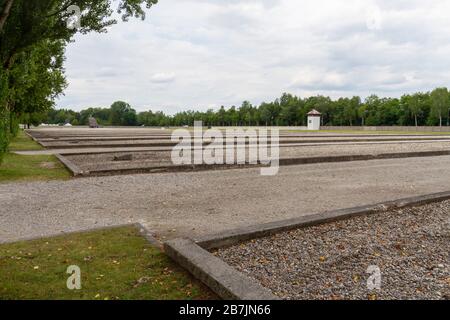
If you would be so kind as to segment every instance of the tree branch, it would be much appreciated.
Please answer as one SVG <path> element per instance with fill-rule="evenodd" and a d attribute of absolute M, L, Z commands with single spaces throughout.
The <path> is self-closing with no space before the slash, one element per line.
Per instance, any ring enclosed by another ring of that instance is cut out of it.
<path fill-rule="evenodd" d="M 4 8 L 1 13 L 0 18 L 0 33 L 1 33 L 8 17 L 10 13 L 11 8 L 14 0 L 7 0 L 7 1 Z"/>
<path fill-rule="evenodd" d="M 71 1 L 65 6 L 59 10 L 50 14 L 44 17 L 47 18 L 48 18 L 59 14 L 66 11 L 70 6 L 75 4 L 76 2 L 76 0 L 73 0 Z"/>

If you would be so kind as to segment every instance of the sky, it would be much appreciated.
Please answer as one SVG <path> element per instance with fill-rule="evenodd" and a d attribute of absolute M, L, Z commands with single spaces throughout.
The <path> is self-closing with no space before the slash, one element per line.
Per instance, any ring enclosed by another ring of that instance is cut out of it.
<path fill-rule="evenodd" d="M 110 27 L 107 34 L 76 35 L 75 42 L 67 47 L 66 73 L 69 86 L 57 103 L 57 107 L 78 110 L 88 107 L 107 107 L 117 100 L 128 101 L 137 111 L 154 110 L 171 114 L 188 109 L 201 110 L 241 104 L 245 99 L 254 104 L 273 100 L 285 91 L 303 97 L 320 94 L 334 98 L 358 95 L 364 98 L 373 93 L 383 96 L 398 97 L 405 93 L 424 91 L 450 84 L 450 1 L 446 0 L 177 0 L 161 0 L 147 12 L 146 21 L 136 19 Z"/>

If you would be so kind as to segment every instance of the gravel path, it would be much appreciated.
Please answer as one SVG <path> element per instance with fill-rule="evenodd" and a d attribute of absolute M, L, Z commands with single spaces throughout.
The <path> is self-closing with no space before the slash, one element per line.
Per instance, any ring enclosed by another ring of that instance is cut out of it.
<path fill-rule="evenodd" d="M 0 242 L 40 236 L 45 236 L 95 227 L 134 222 L 141 222 L 161 237 L 173 238 L 179 236 L 195 237 L 235 228 L 296 217 L 331 210 L 375 203 L 407 197 L 450 190 L 450 156 L 383 160 L 344 163 L 329 163 L 281 167 L 277 176 L 260 176 L 260 169 L 249 169 L 159 174 L 147 174 L 84 178 L 60 181 L 0 184 Z"/>
<path fill-rule="evenodd" d="M 341 145 L 345 148 L 353 146 L 363 148 L 360 150 L 364 152 L 364 148 L 379 147 L 386 146 L 386 152 L 393 151 L 392 145 L 401 148 L 399 151 L 419 151 L 431 149 L 432 150 L 446 149 L 450 147 L 450 140 L 446 142 L 443 140 L 437 140 L 411 141 L 405 140 L 394 143 L 384 142 L 339 142 L 335 143 L 303 144 L 298 143 L 281 145 L 281 152 L 284 152 L 283 149 L 288 149 L 300 147 L 308 149 L 309 148 L 315 152 L 319 149 L 325 149 L 324 154 L 327 155 L 326 151 L 331 149 L 340 150 Z M 16 154 L 28 155 L 51 154 L 66 154 L 70 155 L 75 154 L 83 155 L 90 154 L 134 152 L 167 151 L 171 151 L 174 147 L 166 146 L 162 146 L 160 147 L 111 147 L 101 148 L 97 147 L 91 148 L 64 148 L 23 151 L 15 151 Z M 362 153 L 358 151 L 357 153 Z"/>
<path fill-rule="evenodd" d="M 440 203 L 382 213 L 280 233 L 271 237 L 254 240 L 241 245 L 219 250 L 215 254 L 239 270 L 256 279 L 283 299 L 450 299 L 450 200 Z M 380 289 L 368 289 L 367 282 L 372 273 L 366 273 L 369 266 L 377 266 L 381 273 Z"/>
<path fill-rule="evenodd" d="M 100 148 L 111 147 L 141 147 L 164 146 L 173 146 L 177 144 L 169 139 L 153 140 L 124 140 L 120 141 L 112 140 L 104 140 L 97 139 L 90 141 L 81 141 L 77 140 L 69 141 L 41 141 L 42 145 L 47 148 L 57 148 L 61 149 L 68 148 L 91 148 L 96 147 Z M 376 137 L 340 137 L 332 138 L 326 137 L 315 136 L 311 137 L 279 137 L 279 144 L 302 144 L 331 143 L 354 142 L 380 142 L 384 141 L 399 142 L 407 140 L 410 141 L 449 141 L 448 137 L 438 137 L 434 136 L 428 137 Z M 202 142 L 208 143 L 211 141 L 206 139 Z"/>

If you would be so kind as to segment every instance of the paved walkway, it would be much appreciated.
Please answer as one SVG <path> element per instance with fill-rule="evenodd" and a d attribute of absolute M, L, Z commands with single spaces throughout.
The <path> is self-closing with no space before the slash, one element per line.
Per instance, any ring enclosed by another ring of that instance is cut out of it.
<path fill-rule="evenodd" d="M 273 177 L 259 176 L 259 169 L 247 169 L 201 172 L 119 176 L 85 178 L 62 181 L 0 184 L 0 241 L 5 242 L 25 238 L 49 235 L 89 228 L 134 222 L 142 222 L 161 237 L 197 236 L 237 227 L 278 220 L 335 209 L 374 203 L 406 197 L 450 190 L 450 156 L 402 159 L 343 163 L 332 163 L 282 167 L 278 175 Z"/>

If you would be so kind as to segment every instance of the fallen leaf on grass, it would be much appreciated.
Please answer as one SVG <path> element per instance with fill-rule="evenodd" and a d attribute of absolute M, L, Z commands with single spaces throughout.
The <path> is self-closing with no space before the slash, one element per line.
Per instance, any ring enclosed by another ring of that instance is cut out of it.
<path fill-rule="evenodd" d="M 135 283 L 133 286 L 135 288 L 139 287 L 139 286 L 148 282 L 149 280 L 150 282 L 150 278 L 146 276 L 139 278 Z"/>

